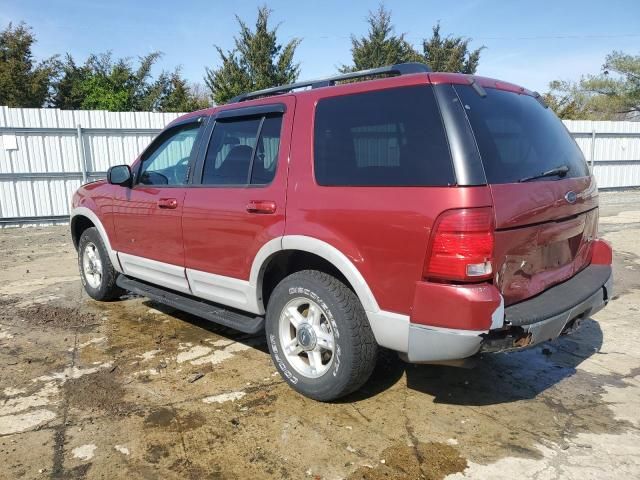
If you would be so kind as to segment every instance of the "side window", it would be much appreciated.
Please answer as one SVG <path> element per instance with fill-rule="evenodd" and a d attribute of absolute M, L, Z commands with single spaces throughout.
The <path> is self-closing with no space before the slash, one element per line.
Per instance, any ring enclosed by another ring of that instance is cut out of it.
<path fill-rule="evenodd" d="M 445 186 L 455 183 L 452 162 L 442 122 L 432 90 L 429 86 L 416 86 L 390 89 L 351 95 L 332 97 L 320 101 L 316 107 L 314 135 L 314 165 L 316 181 L 321 185 L 332 186 Z"/>
<path fill-rule="evenodd" d="M 217 121 L 209 143 L 205 160 L 202 183 L 210 185 L 246 185 L 252 159 L 261 118 L 252 118 L 250 119 Z"/>
<path fill-rule="evenodd" d="M 234 119 L 224 119 L 217 121 L 209 143 L 205 160 L 202 183 L 206 185 L 226 185 L 243 186 L 249 184 L 267 184 L 273 179 L 277 165 L 277 160 L 280 138 L 282 116 L 270 116 Z"/>
<path fill-rule="evenodd" d="M 166 136 L 150 154 L 145 154 L 141 167 L 139 183 L 145 185 L 184 185 L 187 181 L 189 164 L 192 153 L 201 124 L 196 122 L 179 127 L 169 132 Z"/>

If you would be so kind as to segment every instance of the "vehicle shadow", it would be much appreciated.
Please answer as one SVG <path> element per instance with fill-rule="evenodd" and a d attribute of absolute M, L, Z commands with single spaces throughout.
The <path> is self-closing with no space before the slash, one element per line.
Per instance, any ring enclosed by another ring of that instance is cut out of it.
<path fill-rule="evenodd" d="M 476 406 L 502 404 L 535 397 L 540 393 L 574 374 L 579 364 L 600 350 L 603 342 L 603 333 L 597 321 L 586 319 L 577 331 L 554 341 L 521 351 L 495 354 L 484 354 L 477 357 L 470 368 L 435 365 L 426 365 L 409 364 L 399 359 L 396 353 L 385 349 L 381 350 L 376 367 L 369 381 L 357 391 L 335 402 L 346 403 L 363 400 L 377 396 L 388 390 L 406 377 L 406 387 L 433 397 L 433 403 Z M 268 348 L 264 334 L 248 335 L 158 303 L 145 299 L 145 305 L 206 331 L 252 347 L 268 355 Z"/>
<path fill-rule="evenodd" d="M 392 352 L 384 352 L 370 381 L 360 390 L 345 398 L 346 402 L 366 399 L 379 394 L 394 385 L 405 375 L 407 388 L 432 396 L 435 403 L 476 406 L 502 404 L 535 397 L 540 393 L 574 374 L 579 364 L 600 350 L 603 340 L 602 331 L 598 323 L 591 319 L 586 319 L 578 330 L 571 335 L 562 337 L 555 341 L 517 352 L 480 355 L 472 368 L 465 368 L 437 365 L 414 365 L 403 362 Z"/>

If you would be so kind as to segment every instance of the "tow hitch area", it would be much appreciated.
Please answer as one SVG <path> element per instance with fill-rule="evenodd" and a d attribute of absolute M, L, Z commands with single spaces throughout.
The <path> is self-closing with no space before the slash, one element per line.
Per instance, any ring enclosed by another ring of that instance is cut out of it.
<path fill-rule="evenodd" d="M 514 350 L 527 347 L 532 343 L 533 335 L 529 332 L 525 332 L 522 327 L 511 326 L 505 329 L 490 332 L 484 335 L 484 340 L 482 344 L 480 352 L 483 353 L 492 353 L 504 351 Z"/>
<path fill-rule="evenodd" d="M 560 336 L 570 334 L 574 332 L 579 328 L 584 317 L 584 314 L 567 322 L 556 335 L 543 333 L 545 321 L 525 327 L 515 326 L 509 326 L 504 329 L 492 331 L 484 335 L 480 353 L 492 353 L 509 351 L 521 349 L 547 341 L 550 341 Z"/>

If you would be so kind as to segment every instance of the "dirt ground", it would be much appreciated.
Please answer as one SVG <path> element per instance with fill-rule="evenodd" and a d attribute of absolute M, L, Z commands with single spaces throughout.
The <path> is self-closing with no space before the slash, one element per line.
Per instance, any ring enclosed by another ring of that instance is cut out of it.
<path fill-rule="evenodd" d="M 372 379 L 361 391 L 335 404 L 322 404 L 304 398 L 288 388 L 273 368 L 263 337 L 244 335 L 168 309 L 140 297 L 103 304 L 92 301 L 82 290 L 67 226 L 0 230 L 0 478 L 201 479 L 265 478 L 288 479 L 353 479 L 532 478 L 537 479 L 640 478 L 640 253 L 640 192 L 602 194 L 601 232 L 615 247 L 616 298 L 572 336 L 522 352 L 484 356 L 474 369 L 406 365 L 389 353 L 382 356 Z"/>

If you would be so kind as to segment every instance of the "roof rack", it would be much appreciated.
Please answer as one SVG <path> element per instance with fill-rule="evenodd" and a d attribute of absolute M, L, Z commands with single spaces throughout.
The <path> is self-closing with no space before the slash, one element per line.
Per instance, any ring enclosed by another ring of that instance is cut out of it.
<path fill-rule="evenodd" d="M 297 82 L 290 84 L 259 90 L 239 95 L 231 99 L 228 103 L 235 103 L 266 96 L 287 93 L 295 89 L 307 87 L 316 88 L 331 86 L 340 81 L 380 75 L 395 75 L 397 76 L 410 74 L 432 72 L 431 68 L 426 64 L 415 62 L 411 62 L 376 68 L 347 73 L 321 79 Z"/>

